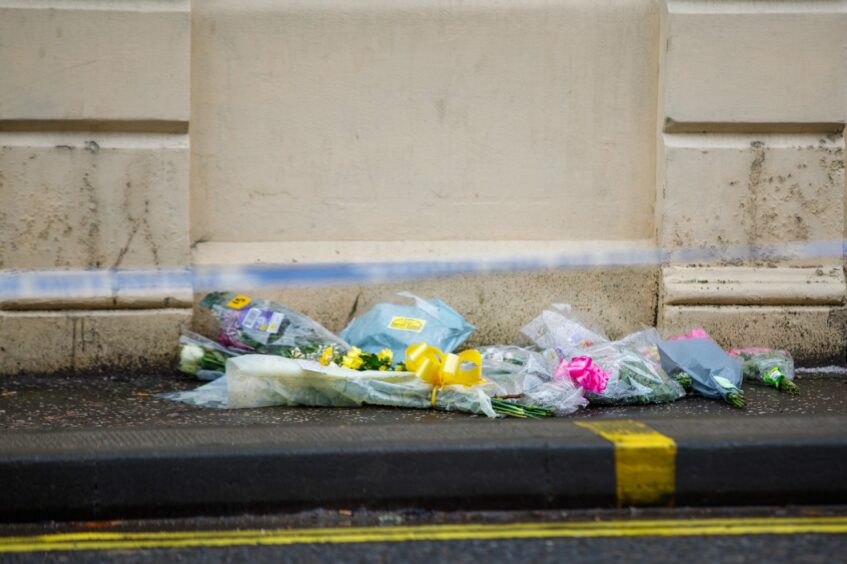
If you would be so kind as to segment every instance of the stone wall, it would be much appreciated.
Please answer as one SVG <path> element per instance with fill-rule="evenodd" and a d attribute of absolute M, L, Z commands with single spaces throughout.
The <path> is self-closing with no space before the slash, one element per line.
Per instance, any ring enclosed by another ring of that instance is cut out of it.
<path fill-rule="evenodd" d="M 740 245 L 763 246 L 800 241 L 838 241 L 844 240 L 844 125 L 847 111 L 847 5 L 844 1 L 763 2 L 670 0 L 663 30 L 664 46 L 660 157 L 658 241 L 666 248 L 701 247 L 720 251 Z M 669 264 L 663 268 L 659 323 L 680 328 L 703 322 L 722 342 L 734 344 L 753 343 L 785 347 L 804 359 L 844 361 L 845 347 L 844 299 L 845 287 L 842 258 L 778 257 L 755 251 L 748 256 L 709 265 Z M 827 288 L 818 294 L 810 288 Z"/>
<path fill-rule="evenodd" d="M 843 0 L 679 0 L 443 1 L 331 0 L 0 0 L 0 269 L 152 268 L 220 264 L 398 261 L 617 248 L 727 251 L 742 246 L 829 240 L 840 250 L 845 228 L 844 125 L 847 114 L 847 3 Z M 726 345 L 767 344 L 789 347 L 803 362 L 845 361 L 844 259 L 798 256 L 776 257 L 762 251 L 702 265 L 672 254 L 667 265 L 469 276 L 376 286 L 290 289 L 263 293 L 317 317 L 335 331 L 362 310 L 404 288 L 447 299 L 479 327 L 475 343 L 506 341 L 548 302 L 570 302 L 595 314 L 614 336 L 654 323 L 679 328 L 702 322 Z M 182 327 L 190 323 L 194 290 L 189 286 L 131 295 L 108 293 L 51 300 L 0 300 L 0 373 L 168 362 Z"/>
<path fill-rule="evenodd" d="M 190 263 L 189 219 L 190 7 L 188 0 L 20 0 L 0 0 L 0 161 L 0 267 L 7 269 L 93 268 L 183 266 Z M 110 294 L 36 302 L 5 300 L 0 305 L 0 372 L 77 369 L 106 365 L 133 365 L 170 362 L 182 327 L 191 322 L 191 287 L 168 293 L 127 298 Z"/>

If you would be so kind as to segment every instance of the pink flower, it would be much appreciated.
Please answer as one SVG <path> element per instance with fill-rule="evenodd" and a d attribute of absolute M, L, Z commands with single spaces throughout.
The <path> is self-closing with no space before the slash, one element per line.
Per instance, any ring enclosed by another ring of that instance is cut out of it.
<path fill-rule="evenodd" d="M 219 333 L 218 342 L 224 346 L 247 351 L 253 351 L 254 349 L 238 340 L 237 335 L 229 332 L 222 328 Z"/>
<path fill-rule="evenodd" d="M 594 393 L 600 393 L 604 391 L 610 375 L 599 366 L 592 364 L 592 358 L 584 356 L 574 357 L 569 361 L 565 360 L 561 361 L 554 376 L 555 379 L 562 379 L 567 377 L 585 389 Z"/>
<path fill-rule="evenodd" d="M 676 337 L 671 337 L 666 340 L 673 341 L 693 339 L 705 339 L 712 340 L 711 336 L 702 328 L 698 327 L 691 330 L 688 334 Z"/>

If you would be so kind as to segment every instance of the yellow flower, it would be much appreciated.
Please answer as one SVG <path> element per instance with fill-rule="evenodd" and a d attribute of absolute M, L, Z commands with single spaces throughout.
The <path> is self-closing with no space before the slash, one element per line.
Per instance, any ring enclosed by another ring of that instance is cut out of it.
<path fill-rule="evenodd" d="M 398 363 L 395 368 L 395 371 L 402 372 L 406 371 L 407 370 L 404 364 L 405 363 Z"/>
<path fill-rule="evenodd" d="M 388 367 L 384 365 L 382 365 L 379 367 L 379 371 L 387 371 L 388 369 Z"/>
<path fill-rule="evenodd" d="M 391 349 L 386 348 L 379 352 L 377 355 L 378 360 L 391 364 L 393 361 L 393 353 Z"/>
<path fill-rule="evenodd" d="M 358 357 L 352 358 L 354 357 L 345 356 L 342 360 L 342 366 L 349 369 L 358 370 L 363 363 L 362 359 Z"/>
<path fill-rule="evenodd" d="M 352 347 L 350 351 L 346 353 L 342 360 L 342 366 L 350 369 L 357 370 L 363 365 L 363 360 L 360 355 L 362 354 L 362 350 L 356 347 Z"/>
<path fill-rule="evenodd" d="M 324 366 L 329 366 L 333 359 L 334 352 L 332 348 L 328 347 L 322 354 L 320 358 L 320 364 Z"/>

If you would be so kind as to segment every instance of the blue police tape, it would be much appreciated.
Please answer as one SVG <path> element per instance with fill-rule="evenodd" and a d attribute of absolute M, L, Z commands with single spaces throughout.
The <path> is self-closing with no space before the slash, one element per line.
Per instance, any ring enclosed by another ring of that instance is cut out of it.
<path fill-rule="evenodd" d="M 794 259 L 840 258 L 847 255 L 847 240 L 790 243 L 777 245 L 740 245 L 721 248 L 653 249 L 636 249 L 628 248 L 548 254 L 530 254 L 505 258 L 428 261 L 407 261 L 219 266 L 201 265 L 184 268 L 82 270 L 0 270 L 0 300 L 94 297 L 182 291 L 206 292 L 215 290 L 244 289 L 254 290 L 271 288 L 371 284 L 443 277 L 465 274 L 604 267 L 646 266 L 668 264 L 706 264 L 717 262 L 728 264 L 753 261 L 764 262 Z"/>

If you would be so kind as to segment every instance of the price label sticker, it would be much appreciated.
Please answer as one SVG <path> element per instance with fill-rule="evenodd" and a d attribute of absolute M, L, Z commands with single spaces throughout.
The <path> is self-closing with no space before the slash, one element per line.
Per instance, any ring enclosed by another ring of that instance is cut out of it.
<path fill-rule="evenodd" d="M 242 295 L 238 295 L 230 301 L 227 305 L 227 307 L 237 310 L 241 310 L 249 304 L 251 303 L 252 299 L 249 297 Z"/>
<path fill-rule="evenodd" d="M 426 324 L 426 320 L 420 319 L 400 317 L 393 317 L 387 328 L 418 333 L 422 331 Z"/>

